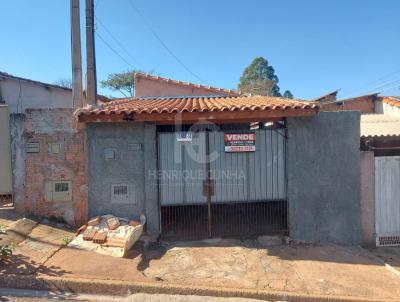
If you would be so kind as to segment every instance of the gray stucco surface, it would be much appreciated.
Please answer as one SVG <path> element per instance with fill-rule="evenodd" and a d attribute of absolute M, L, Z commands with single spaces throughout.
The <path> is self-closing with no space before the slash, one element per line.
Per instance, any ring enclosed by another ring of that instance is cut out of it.
<path fill-rule="evenodd" d="M 360 244 L 362 240 L 360 214 L 360 153 L 359 149 L 360 139 L 360 112 L 348 111 L 340 112 L 322 112 L 317 117 L 297 118 L 288 118 L 288 153 L 287 157 L 288 169 L 288 187 L 289 221 L 290 234 L 293 239 L 315 242 L 331 242 L 341 244 Z"/>
<path fill-rule="evenodd" d="M 10 117 L 11 151 L 11 164 L 12 168 L 13 188 L 13 193 L 14 205 L 17 211 L 24 211 L 25 189 L 25 159 L 26 155 L 25 150 L 25 141 L 26 141 L 24 132 L 25 122 L 25 114 L 11 114 Z"/>
<path fill-rule="evenodd" d="M 132 219 L 139 219 L 140 214 L 144 212 L 147 218 L 147 231 L 152 234 L 158 232 L 158 215 L 157 186 L 153 187 L 152 183 L 147 181 L 146 174 L 146 169 L 156 169 L 156 133 L 155 126 L 135 123 L 95 123 L 87 125 L 87 134 L 89 153 L 89 217 L 106 214 L 111 214 Z M 128 185 L 130 188 L 130 199 L 125 202 L 111 203 L 111 197 L 112 185 Z M 114 160 L 106 160 L 104 154 L 104 148 L 111 148 L 116 151 Z"/>
<path fill-rule="evenodd" d="M 363 240 L 363 244 L 369 246 L 375 245 L 375 159 L 373 151 L 366 151 L 361 153 L 360 166 L 361 186 L 360 197 L 361 215 L 361 219 Z"/>

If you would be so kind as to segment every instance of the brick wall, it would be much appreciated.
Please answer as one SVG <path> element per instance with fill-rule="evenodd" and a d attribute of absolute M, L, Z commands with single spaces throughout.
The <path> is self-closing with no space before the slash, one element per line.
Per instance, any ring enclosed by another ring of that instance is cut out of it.
<path fill-rule="evenodd" d="M 69 224 L 77 226 L 83 224 L 87 219 L 87 190 L 86 157 L 85 151 L 86 147 L 84 129 L 77 128 L 72 109 L 36 109 L 27 111 L 25 129 L 26 143 L 34 142 L 39 143 L 40 151 L 37 153 L 26 153 L 26 181 L 24 211 L 30 213 L 41 216 L 62 218 Z M 71 201 L 66 201 L 46 198 L 46 184 L 50 181 L 71 181 Z M 52 143 L 59 144 L 60 148 L 58 153 L 51 152 L 50 147 Z"/>
<path fill-rule="evenodd" d="M 362 96 L 364 97 L 359 97 L 349 100 L 345 101 L 341 103 L 337 103 L 321 104 L 321 111 L 348 111 L 350 110 L 359 111 L 362 113 L 374 113 L 375 111 L 375 101 L 374 103 L 375 96 Z"/>

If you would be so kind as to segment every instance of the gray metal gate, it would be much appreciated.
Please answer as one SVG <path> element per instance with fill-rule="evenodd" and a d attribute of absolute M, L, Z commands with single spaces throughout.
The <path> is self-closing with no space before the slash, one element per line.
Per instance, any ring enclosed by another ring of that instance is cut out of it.
<path fill-rule="evenodd" d="M 400 156 L 392 156 L 388 157 L 375 157 L 375 214 L 376 236 L 376 241 L 377 245 L 400 245 Z"/>
<path fill-rule="evenodd" d="M 255 152 L 227 153 L 224 149 L 224 132 L 220 131 L 200 132 L 194 132 L 189 134 L 190 141 L 182 139 L 181 133 L 171 132 L 158 134 L 159 168 L 159 193 L 161 208 L 162 235 L 182 238 L 193 237 L 226 236 L 262 234 L 286 230 L 287 226 L 286 183 L 286 163 L 285 159 L 286 149 L 285 128 L 251 131 L 256 133 Z"/>

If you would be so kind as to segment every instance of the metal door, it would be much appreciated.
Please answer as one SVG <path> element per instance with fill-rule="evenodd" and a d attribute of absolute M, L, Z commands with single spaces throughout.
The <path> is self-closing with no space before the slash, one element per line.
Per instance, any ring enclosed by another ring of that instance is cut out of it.
<path fill-rule="evenodd" d="M 261 234 L 272 232 L 286 230 L 287 226 L 286 203 L 286 141 L 284 128 L 256 130 L 255 152 L 226 153 L 224 149 L 224 132 L 220 131 L 190 133 L 191 141 L 178 141 L 181 133 L 160 133 L 158 138 L 159 166 L 159 193 L 161 208 L 161 218 L 162 232 L 164 236 L 191 237 L 227 236 Z"/>
<path fill-rule="evenodd" d="M 392 157 L 375 157 L 375 220 L 377 245 L 400 245 L 400 156 L 396 156 Z"/>

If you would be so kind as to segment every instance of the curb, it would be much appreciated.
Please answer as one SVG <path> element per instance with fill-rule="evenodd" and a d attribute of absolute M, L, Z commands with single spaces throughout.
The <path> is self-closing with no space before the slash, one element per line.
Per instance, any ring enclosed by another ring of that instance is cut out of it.
<path fill-rule="evenodd" d="M 0 287 L 22 289 L 48 290 L 90 294 L 119 295 L 125 295 L 135 293 L 160 294 L 181 295 L 191 295 L 221 297 L 230 297 L 251 298 L 255 299 L 273 301 L 308 302 L 323 302 L 327 301 L 332 302 L 381 302 L 386 301 L 391 302 L 400 300 L 375 300 L 364 297 L 313 295 L 260 290 L 244 289 L 195 286 L 186 286 L 171 284 L 152 282 L 136 282 L 109 280 L 52 277 L 48 276 L 10 275 L 0 275 Z"/>

